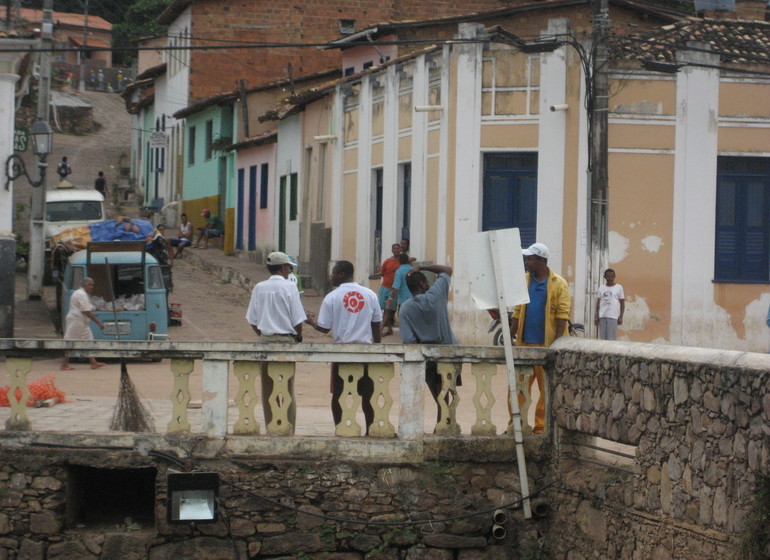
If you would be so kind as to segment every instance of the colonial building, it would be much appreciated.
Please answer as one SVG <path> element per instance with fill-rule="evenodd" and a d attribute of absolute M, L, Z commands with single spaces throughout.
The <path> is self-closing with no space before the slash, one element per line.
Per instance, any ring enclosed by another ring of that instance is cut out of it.
<path fill-rule="evenodd" d="M 413 254 L 423 260 L 455 265 L 453 319 L 456 330 L 466 342 L 484 342 L 484 315 L 474 309 L 468 296 L 470 277 L 462 242 L 477 231 L 519 226 L 524 245 L 538 240 L 552 247 L 551 267 L 568 279 L 574 296 L 574 321 L 591 323 L 596 286 L 586 284 L 588 118 L 585 108 L 587 92 L 580 57 L 590 50 L 590 42 L 571 26 L 572 20 L 558 18 L 542 27 L 541 42 L 555 39 L 553 52 L 530 53 L 525 38 L 512 36 L 504 23 L 491 29 L 472 24 L 461 25 L 458 36 L 469 41 L 417 53 L 353 75 L 325 89 L 334 99 L 322 101 L 331 111 L 330 140 L 334 148 L 323 165 L 333 170 L 326 192 L 300 195 L 300 200 L 329 200 L 331 210 L 323 220 L 331 232 L 330 259 L 354 259 L 362 283 L 377 269 L 382 246 L 408 235 Z M 768 23 L 690 18 L 636 35 L 621 31 L 611 42 L 609 140 L 609 262 L 626 288 L 627 310 L 620 337 L 630 340 L 765 351 L 768 344 L 764 321 L 769 303 L 770 205 L 770 82 L 768 78 Z M 314 107 L 299 95 L 271 115 L 291 114 Z M 310 164 L 299 177 L 314 175 L 315 158 L 305 158 Z M 310 134 L 303 134 L 304 145 L 315 150 Z"/>

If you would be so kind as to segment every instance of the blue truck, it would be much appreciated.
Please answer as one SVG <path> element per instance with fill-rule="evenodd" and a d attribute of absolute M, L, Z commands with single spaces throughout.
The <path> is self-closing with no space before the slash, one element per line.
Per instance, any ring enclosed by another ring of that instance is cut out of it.
<path fill-rule="evenodd" d="M 60 312 L 63 329 L 72 294 L 81 286 L 83 278 L 90 277 L 96 282 L 92 298 L 96 307 L 95 314 L 105 326 L 100 330 L 92 321 L 91 326 L 95 340 L 151 340 L 168 338 L 169 315 L 168 292 L 169 279 L 155 257 L 145 251 L 145 241 L 88 242 L 86 249 L 74 252 L 67 259 L 66 266 L 57 286 L 57 307 Z"/>

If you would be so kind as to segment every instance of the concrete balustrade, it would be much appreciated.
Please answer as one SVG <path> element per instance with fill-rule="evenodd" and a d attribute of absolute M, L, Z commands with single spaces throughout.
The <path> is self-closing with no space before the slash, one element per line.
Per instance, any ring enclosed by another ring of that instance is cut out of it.
<path fill-rule="evenodd" d="M 493 394 L 492 381 L 496 375 L 505 376 L 502 348 L 455 346 L 208 343 L 160 341 L 146 342 L 79 342 L 56 340 L 1 340 L 0 351 L 8 357 L 6 364 L 11 380 L 11 415 L 5 425 L 8 430 L 34 430 L 27 416 L 27 377 L 32 368 L 32 358 L 60 356 L 65 349 L 73 357 L 94 355 L 105 359 L 168 358 L 173 382 L 169 398 L 172 410 L 171 419 L 165 426 L 166 433 L 191 433 L 189 413 L 192 396 L 190 380 L 197 360 L 202 363 L 201 434 L 217 438 L 227 437 L 228 432 L 240 436 L 268 435 L 277 437 L 295 435 L 291 409 L 298 404 L 291 390 L 298 363 L 338 363 L 344 389 L 340 398 L 342 418 L 335 428 L 336 436 L 358 437 L 366 433 L 357 416 L 363 405 L 356 386 L 361 376 L 368 375 L 374 386 L 371 402 L 375 417 L 368 436 L 375 438 L 421 439 L 425 432 L 425 368 L 428 361 L 437 362 L 437 371 L 442 381 L 435 434 L 446 436 L 458 435 L 462 431 L 456 417 L 461 397 L 457 387 L 457 378 L 463 364 L 469 363 L 476 387 L 470 398 L 475 408 L 475 421 L 471 427 L 471 435 L 488 436 L 506 430 L 492 422 L 492 408 L 498 400 L 507 400 L 508 394 Z M 517 348 L 515 354 L 519 390 L 527 408 L 532 402 L 526 380 L 535 364 L 545 365 L 549 351 L 537 348 Z M 256 386 L 261 374 L 272 379 L 272 393 L 266 398 L 270 409 L 269 422 L 263 427 L 254 411 L 262 396 Z M 228 411 L 231 401 L 237 409 L 237 420 L 228 431 Z M 231 373 L 238 381 L 235 395 L 228 394 Z M 392 414 L 395 400 L 399 402 L 397 424 Z"/>

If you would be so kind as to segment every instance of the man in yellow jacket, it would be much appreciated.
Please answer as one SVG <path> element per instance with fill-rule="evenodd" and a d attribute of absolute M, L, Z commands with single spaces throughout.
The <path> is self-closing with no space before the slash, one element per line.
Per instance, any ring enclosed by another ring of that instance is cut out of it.
<path fill-rule="evenodd" d="M 530 303 L 515 307 L 511 324 L 511 332 L 517 334 L 516 346 L 529 346 L 548 347 L 558 338 L 566 334 L 571 310 L 571 297 L 567 281 L 548 268 L 549 248 L 541 243 L 536 243 L 522 251 L 525 258 L 526 278 L 529 293 Z M 536 407 L 534 433 L 542 433 L 544 429 L 545 403 L 544 398 L 544 372 L 542 366 L 534 366 L 534 374 L 529 381 L 530 394 L 536 379 L 540 393 Z M 521 405 L 524 399 L 520 394 L 519 399 Z"/>

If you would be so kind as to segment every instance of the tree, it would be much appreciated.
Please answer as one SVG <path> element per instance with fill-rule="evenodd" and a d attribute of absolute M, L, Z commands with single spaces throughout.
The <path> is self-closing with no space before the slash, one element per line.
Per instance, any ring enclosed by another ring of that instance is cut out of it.
<path fill-rule="evenodd" d="M 54 0 L 54 8 L 55 12 L 75 13 L 84 14 L 87 6 L 89 15 L 95 15 L 100 17 L 113 24 L 119 23 L 123 20 L 126 10 L 130 7 L 134 0 Z M 43 0 L 34 0 L 30 2 L 22 2 L 23 7 L 28 7 L 36 9 L 42 9 Z"/>
<path fill-rule="evenodd" d="M 136 0 L 126 11 L 122 22 L 113 26 L 113 47 L 127 47 L 136 46 L 140 39 L 165 33 L 166 27 L 158 23 L 157 19 L 169 4 L 171 0 Z M 130 64 L 137 55 L 136 51 L 118 51 L 113 53 L 113 61 L 117 64 Z"/>
<path fill-rule="evenodd" d="M 141 38 L 160 34 L 165 32 L 165 27 L 157 23 L 157 18 L 171 2 L 171 0 L 54 0 L 54 8 L 55 12 L 62 12 L 84 14 L 87 8 L 89 15 L 98 16 L 113 24 L 113 34 L 112 45 L 119 48 L 134 47 Z M 113 63 L 120 65 L 130 65 L 136 56 L 136 51 L 127 51 L 121 50 L 113 52 Z M 25 7 L 41 9 L 43 0 L 34 0 L 23 3 Z"/>

